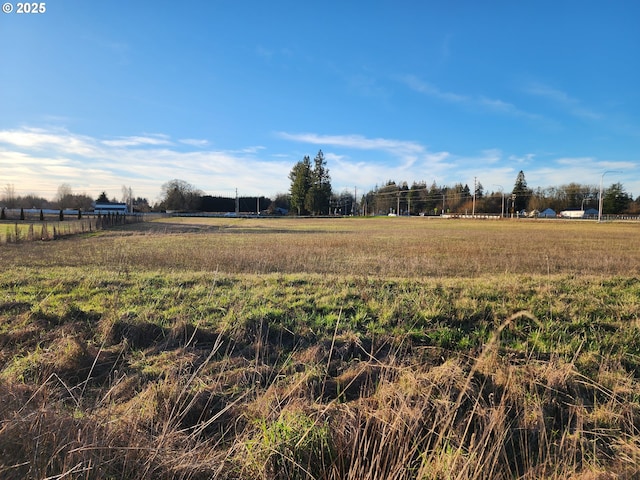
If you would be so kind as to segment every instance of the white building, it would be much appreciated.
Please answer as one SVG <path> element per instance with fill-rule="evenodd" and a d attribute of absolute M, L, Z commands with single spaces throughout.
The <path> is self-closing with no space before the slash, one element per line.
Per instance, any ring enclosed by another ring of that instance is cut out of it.
<path fill-rule="evenodd" d="M 560 216 L 563 218 L 568 218 L 579 219 L 584 217 L 584 210 L 565 210 L 560 212 Z"/>
<path fill-rule="evenodd" d="M 94 203 L 94 214 L 107 214 L 111 213 L 126 214 L 130 213 L 128 209 L 128 205 L 125 203 L 105 202 L 101 203 Z"/>

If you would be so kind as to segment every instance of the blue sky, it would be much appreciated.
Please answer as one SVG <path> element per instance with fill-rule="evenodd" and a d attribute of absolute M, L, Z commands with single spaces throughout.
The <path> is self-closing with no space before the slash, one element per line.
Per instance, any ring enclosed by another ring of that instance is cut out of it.
<path fill-rule="evenodd" d="M 59 184 L 69 184 L 75 193 L 121 195 L 121 186 L 131 186 L 134 195 L 157 201 L 162 183 L 178 177 L 212 195 L 272 195 L 289 190 L 288 174 L 296 162 L 323 149 L 336 192 L 357 188 L 359 193 L 391 180 L 444 185 L 480 181 L 487 191 L 512 190 L 518 171 L 523 170 L 530 188 L 576 183 L 598 185 L 605 171 L 604 186 L 620 181 L 634 197 L 640 195 L 640 27 L 640 2 L 630 1 L 345 1 L 123 1 L 56 0 L 47 2 L 44 14 L 16 14 L 0 14 L 0 185 L 13 184 L 16 192 L 54 198 Z"/>

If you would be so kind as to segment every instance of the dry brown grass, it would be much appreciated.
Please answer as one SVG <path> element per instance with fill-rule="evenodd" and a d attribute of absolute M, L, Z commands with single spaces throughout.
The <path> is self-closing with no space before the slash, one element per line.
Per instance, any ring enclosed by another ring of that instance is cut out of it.
<path fill-rule="evenodd" d="M 635 223 L 597 223 L 589 221 L 497 220 L 469 220 L 417 218 L 322 219 L 222 219 L 182 218 L 132 225 L 94 237 L 65 242 L 56 248 L 56 263 L 79 266 L 87 262 L 112 267 L 116 264 L 138 269 L 181 269 L 219 271 L 233 273 L 306 273 L 364 275 L 392 277 L 447 277 L 504 274 L 557 274 L 636 275 L 640 273 L 640 242 Z M 3 248 L 0 252 L 0 260 L 8 265 L 46 266 L 49 262 L 47 245 L 37 243 L 19 248 Z"/>
<path fill-rule="evenodd" d="M 175 224 L 153 223 L 57 242 L 2 246 L 0 258 L 6 269 L 0 276 L 0 479 L 318 479 L 328 480 L 419 479 L 631 479 L 640 477 L 640 384 L 637 373 L 640 342 L 640 288 L 636 225 L 567 222 L 386 219 L 183 220 Z"/>

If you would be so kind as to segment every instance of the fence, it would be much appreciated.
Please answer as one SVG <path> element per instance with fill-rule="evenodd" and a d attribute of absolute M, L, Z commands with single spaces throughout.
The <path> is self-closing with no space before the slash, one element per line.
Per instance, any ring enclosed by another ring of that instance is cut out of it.
<path fill-rule="evenodd" d="M 129 224 L 144 222 L 144 215 L 132 215 L 110 214 L 103 215 L 97 214 L 71 220 L 60 220 L 58 215 L 45 217 L 41 220 L 35 221 L 27 218 L 23 220 L 13 219 L 7 219 L 0 222 L 0 243 L 15 243 L 35 241 L 45 241 L 56 240 L 64 237 L 92 232 Z"/>

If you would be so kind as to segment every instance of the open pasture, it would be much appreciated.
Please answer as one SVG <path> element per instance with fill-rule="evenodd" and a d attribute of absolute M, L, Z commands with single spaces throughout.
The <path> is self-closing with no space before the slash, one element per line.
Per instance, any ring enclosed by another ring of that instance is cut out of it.
<path fill-rule="evenodd" d="M 49 242 L 0 245 L 0 478 L 237 479 L 576 479 L 637 478 L 640 473 L 640 261 L 637 224 L 554 221 L 447 220 L 419 218 L 288 219 L 181 218 L 142 223 Z"/>
<path fill-rule="evenodd" d="M 0 258 L 6 265 L 58 265 L 78 266 L 94 264 L 115 267 L 119 262 L 131 268 L 212 271 L 235 273 L 309 273 L 395 277 L 467 277 L 502 274 L 636 275 L 640 273 L 640 223 L 598 223 L 590 221 L 470 220 L 382 217 L 384 218 L 288 219 L 173 218 L 131 225 L 92 237 L 78 238 L 51 246 L 38 243 L 14 249 L 3 249 Z"/>

